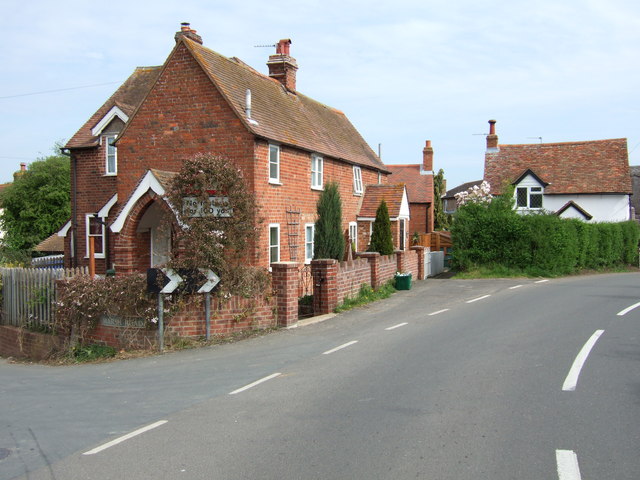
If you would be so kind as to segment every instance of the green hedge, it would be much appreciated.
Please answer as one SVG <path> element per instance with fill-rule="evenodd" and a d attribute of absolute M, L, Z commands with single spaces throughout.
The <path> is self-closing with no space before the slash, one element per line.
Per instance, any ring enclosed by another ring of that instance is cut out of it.
<path fill-rule="evenodd" d="M 454 268 L 463 271 L 481 267 L 507 267 L 531 275 L 564 275 L 583 269 L 598 269 L 638 263 L 638 242 L 640 238 L 640 226 L 634 221 L 588 224 L 575 219 L 562 219 L 552 214 L 520 215 L 514 211 L 509 203 L 494 200 L 490 205 L 470 204 L 461 207 L 456 214 L 451 230 L 453 243 L 452 264 Z"/>

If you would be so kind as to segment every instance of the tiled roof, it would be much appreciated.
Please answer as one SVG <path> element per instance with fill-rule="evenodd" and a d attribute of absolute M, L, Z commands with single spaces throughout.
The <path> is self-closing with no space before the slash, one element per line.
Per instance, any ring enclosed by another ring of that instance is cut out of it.
<path fill-rule="evenodd" d="M 238 59 L 225 57 L 184 37 L 184 43 L 248 129 L 257 136 L 322 154 L 351 163 L 387 171 L 385 166 L 342 112 L 318 102 L 298 92 L 294 93 L 288 92 L 279 81 L 259 73 Z M 251 117 L 258 125 L 248 121 L 245 113 L 246 89 L 252 90 L 252 110 Z"/>
<path fill-rule="evenodd" d="M 403 195 L 405 190 L 405 185 L 401 183 L 399 184 L 385 184 L 367 185 L 365 191 L 361 207 L 358 216 L 368 218 L 375 218 L 377 209 L 384 198 L 386 202 L 390 218 L 396 218 L 400 215 L 400 211 L 402 204 Z"/>
<path fill-rule="evenodd" d="M 83 148 L 96 146 L 99 142 L 99 138 L 93 135 L 91 131 L 94 126 L 115 106 L 119 108 L 128 116 L 132 115 L 137 107 L 143 100 L 155 81 L 160 71 L 161 67 L 138 67 L 132 74 L 74 135 L 65 146 L 65 148 Z"/>
<path fill-rule="evenodd" d="M 420 175 L 422 164 L 410 164 L 408 165 L 388 165 L 385 167 L 393 173 L 389 180 L 395 183 L 405 183 L 407 190 L 409 203 L 432 203 L 433 199 L 433 175 Z"/>
<path fill-rule="evenodd" d="M 34 247 L 34 250 L 41 252 L 64 252 L 64 237 L 60 237 L 56 232 L 49 237 L 44 240 Z"/>
<path fill-rule="evenodd" d="M 499 151 L 494 153 L 488 152 L 485 156 L 484 179 L 489 182 L 493 193 L 499 193 L 505 184 L 511 184 L 528 169 L 535 173 L 540 179 L 550 184 L 545 188 L 545 194 L 615 193 L 631 193 L 631 181 L 628 162 L 627 139 L 609 139 L 604 140 L 547 144 L 499 145 Z"/>
<path fill-rule="evenodd" d="M 483 180 L 473 181 L 464 183 L 453 188 L 447 191 L 442 198 L 445 199 L 449 199 L 449 198 L 453 199 L 457 193 L 461 193 L 462 192 L 467 191 L 475 186 L 480 186 Z"/>

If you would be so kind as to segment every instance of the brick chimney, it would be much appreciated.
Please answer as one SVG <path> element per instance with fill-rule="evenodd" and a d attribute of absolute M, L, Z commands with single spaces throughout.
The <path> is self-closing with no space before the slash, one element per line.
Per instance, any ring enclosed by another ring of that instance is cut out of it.
<path fill-rule="evenodd" d="M 276 54 L 270 56 L 267 65 L 269 69 L 269 76 L 280 81 L 285 88 L 291 92 L 296 92 L 296 72 L 298 68 L 296 60 L 290 56 L 290 51 L 291 39 L 281 39 L 276 46 Z"/>
<path fill-rule="evenodd" d="M 488 121 L 490 128 L 489 133 L 486 138 L 487 146 L 487 152 L 495 152 L 499 150 L 498 145 L 498 137 L 496 133 L 495 128 L 496 120 L 490 120 Z"/>
<path fill-rule="evenodd" d="M 180 31 L 176 33 L 174 37 L 177 43 L 181 37 L 185 37 L 202 45 L 203 41 L 201 36 L 197 34 L 196 30 L 190 28 L 190 23 L 186 22 L 182 22 Z"/>
<path fill-rule="evenodd" d="M 428 175 L 433 174 L 433 149 L 431 144 L 431 140 L 426 140 L 426 145 L 423 150 L 423 163 L 420 170 L 421 175 Z"/>

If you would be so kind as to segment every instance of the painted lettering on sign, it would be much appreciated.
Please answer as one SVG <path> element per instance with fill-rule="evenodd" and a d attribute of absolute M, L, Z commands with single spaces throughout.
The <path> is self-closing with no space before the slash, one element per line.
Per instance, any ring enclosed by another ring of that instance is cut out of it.
<path fill-rule="evenodd" d="M 233 210 L 229 205 L 229 201 L 228 197 L 209 196 L 208 202 L 196 197 L 187 197 L 183 198 L 182 212 L 184 216 L 191 217 L 191 218 L 208 216 L 223 217 L 232 217 Z"/>

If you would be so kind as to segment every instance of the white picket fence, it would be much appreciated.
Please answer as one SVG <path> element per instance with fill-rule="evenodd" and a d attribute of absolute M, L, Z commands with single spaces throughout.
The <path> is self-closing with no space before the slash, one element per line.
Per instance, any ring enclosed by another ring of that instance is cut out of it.
<path fill-rule="evenodd" d="M 82 274 L 88 274 L 88 268 L 65 269 L 61 268 L 49 268 L 45 269 L 33 268 L 0 268 L 0 275 L 2 283 L 2 311 L 0 317 L 0 324 L 16 326 L 46 327 L 54 321 L 55 309 L 55 303 L 57 296 L 56 280 L 67 278 Z"/>

